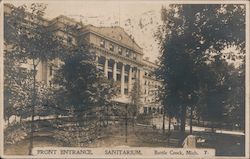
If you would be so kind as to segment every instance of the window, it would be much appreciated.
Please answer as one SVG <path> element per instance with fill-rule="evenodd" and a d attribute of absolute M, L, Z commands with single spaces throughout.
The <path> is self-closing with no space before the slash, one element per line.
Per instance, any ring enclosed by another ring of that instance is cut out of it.
<path fill-rule="evenodd" d="M 105 40 L 101 39 L 100 46 L 104 48 L 105 48 Z"/>
<path fill-rule="evenodd" d="M 130 51 L 128 49 L 126 52 L 126 57 L 130 57 Z"/>
<path fill-rule="evenodd" d="M 133 59 L 136 60 L 137 58 L 135 53 L 133 53 Z"/>
<path fill-rule="evenodd" d="M 126 87 L 124 90 L 124 94 L 127 95 L 128 95 L 128 89 Z"/>
<path fill-rule="evenodd" d="M 121 75 L 119 74 L 117 74 L 117 81 L 121 81 Z"/>
<path fill-rule="evenodd" d="M 49 83 L 49 87 L 52 87 L 52 81 L 50 79 Z"/>
<path fill-rule="evenodd" d="M 156 108 L 153 108 L 153 113 L 156 113 Z"/>
<path fill-rule="evenodd" d="M 113 73 L 112 72 L 108 72 L 108 79 L 113 79 Z"/>
<path fill-rule="evenodd" d="M 128 76 L 123 77 L 126 79 L 124 79 L 125 83 L 128 83 Z"/>
<path fill-rule="evenodd" d="M 160 113 L 160 108 L 158 106 L 157 111 L 157 113 Z"/>
<path fill-rule="evenodd" d="M 114 45 L 112 44 L 110 44 L 110 48 L 109 49 L 110 51 L 114 51 Z"/>
<path fill-rule="evenodd" d="M 144 107 L 144 114 L 147 114 L 147 107 Z"/>
<path fill-rule="evenodd" d="M 53 67 L 51 65 L 49 68 L 49 75 L 52 76 L 53 74 Z"/>
<path fill-rule="evenodd" d="M 121 94 L 121 89 L 119 88 L 117 88 L 118 94 Z"/>
<path fill-rule="evenodd" d="M 153 112 L 152 111 L 152 108 L 150 106 L 149 108 L 149 113 Z"/>
<path fill-rule="evenodd" d="M 122 48 L 120 46 L 118 49 L 118 52 L 121 56 L 122 54 Z"/>

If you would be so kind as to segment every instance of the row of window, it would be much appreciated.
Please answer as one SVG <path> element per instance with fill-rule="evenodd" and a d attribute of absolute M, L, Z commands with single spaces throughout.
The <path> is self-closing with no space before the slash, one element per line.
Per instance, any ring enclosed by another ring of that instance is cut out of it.
<path fill-rule="evenodd" d="M 115 46 L 117 45 L 110 43 L 112 42 L 106 42 L 106 40 L 102 39 L 101 38 L 100 45 L 102 47 L 108 49 L 113 52 L 115 52 L 121 55 L 131 58 L 135 60 L 137 59 L 136 53 L 134 53 L 130 50 L 122 47 L 120 46 Z"/>
<path fill-rule="evenodd" d="M 124 88 L 124 94 L 127 95 L 128 95 L 128 89 L 126 88 Z M 117 90 L 119 95 L 120 93 L 121 95 L 121 89 L 119 88 Z"/>
<path fill-rule="evenodd" d="M 144 107 L 143 110 L 144 114 L 150 114 L 154 113 L 163 114 L 163 108 L 161 108 L 157 107 L 159 108 L 152 107 L 154 108 L 148 107 Z"/>
<path fill-rule="evenodd" d="M 150 88 L 154 87 L 155 88 L 159 88 L 160 86 L 156 84 L 155 85 L 153 81 L 152 83 L 149 81 L 145 80 L 144 85 L 147 86 L 153 86 Z"/>

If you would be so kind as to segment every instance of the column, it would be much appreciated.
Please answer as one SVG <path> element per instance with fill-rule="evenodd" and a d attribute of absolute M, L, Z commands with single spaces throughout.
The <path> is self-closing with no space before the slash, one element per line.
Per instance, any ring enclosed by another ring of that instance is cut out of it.
<path fill-rule="evenodd" d="M 107 78 L 108 76 L 108 58 L 105 59 L 104 70 L 104 74 Z"/>
<path fill-rule="evenodd" d="M 138 77 L 139 83 L 140 86 L 143 86 L 143 70 L 141 69 L 137 69 L 138 73 Z M 139 88 L 141 88 L 142 91 L 142 87 Z"/>
<path fill-rule="evenodd" d="M 130 94 L 132 87 L 132 66 L 130 65 L 128 76 L 128 91 Z"/>
<path fill-rule="evenodd" d="M 113 78 L 115 82 L 117 79 L 117 74 L 116 69 L 117 71 L 117 65 L 116 61 L 114 61 L 113 70 Z"/>
<path fill-rule="evenodd" d="M 122 64 L 121 73 L 121 94 L 123 97 L 124 93 L 124 82 L 125 70 L 125 66 L 126 65 Z"/>

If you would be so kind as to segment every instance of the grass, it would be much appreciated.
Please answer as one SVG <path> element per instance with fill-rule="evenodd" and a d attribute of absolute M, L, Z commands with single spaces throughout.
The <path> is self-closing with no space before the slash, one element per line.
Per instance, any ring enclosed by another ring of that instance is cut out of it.
<path fill-rule="evenodd" d="M 160 130 L 154 129 L 150 127 L 133 127 L 128 127 L 127 143 L 125 139 L 126 139 L 124 125 L 121 126 L 116 125 L 110 126 L 106 128 L 103 132 L 105 135 L 95 140 L 90 143 L 88 143 L 87 147 L 111 147 L 124 145 L 132 147 L 178 147 L 178 142 L 179 132 L 174 131 L 170 134 L 163 134 Z M 202 144 L 198 144 L 198 148 L 216 148 L 216 155 L 221 156 L 244 156 L 245 151 L 244 150 L 245 144 L 244 140 L 244 136 L 214 133 L 210 132 L 195 132 L 192 134 L 205 138 L 206 142 Z M 12 145 L 5 145 L 5 152 L 4 150 L 5 155 L 27 155 L 28 153 L 29 140 L 26 139 Z M 67 145 L 57 142 L 52 136 L 41 136 L 39 137 L 35 137 L 34 142 L 34 147 L 43 147 L 50 146 L 54 147 L 67 146 Z M 168 135 L 170 140 L 168 142 Z"/>
<path fill-rule="evenodd" d="M 4 154 L 7 155 L 28 155 L 29 139 L 25 139 L 15 144 L 9 145 L 5 145 L 4 148 Z M 54 139 L 53 137 L 46 137 L 42 136 L 44 137 L 35 137 L 33 143 L 34 147 L 38 147 L 55 146 L 61 146 L 61 144 L 57 143 Z"/>

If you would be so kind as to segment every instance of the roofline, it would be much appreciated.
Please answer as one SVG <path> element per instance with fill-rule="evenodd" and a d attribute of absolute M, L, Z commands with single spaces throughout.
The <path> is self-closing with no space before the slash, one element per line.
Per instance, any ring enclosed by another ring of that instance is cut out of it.
<path fill-rule="evenodd" d="M 67 19 L 72 22 L 80 25 L 81 23 L 77 21 L 73 18 L 71 18 L 67 16 L 61 14 L 61 15 L 58 16 L 48 21 L 51 22 L 55 21 L 59 18 L 62 17 Z"/>
<path fill-rule="evenodd" d="M 143 51 L 142 50 L 140 51 L 134 48 L 132 48 L 129 46 L 118 41 L 114 39 L 99 33 L 90 29 L 86 29 L 86 31 L 81 33 L 79 36 L 89 33 L 92 33 L 99 36 L 104 37 L 109 40 L 123 46 L 124 47 L 129 48 L 127 49 L 132 49 L 133 50 L 139 54 L 143 55 Z"/>
<path fill-rule="evenodd" d="M 161 67 L 160 66 L 153 62 L 143 59 L 142 58 L 142 62 L 147 65 L 154 65 L 157 69 L 157 67 Z"/>

